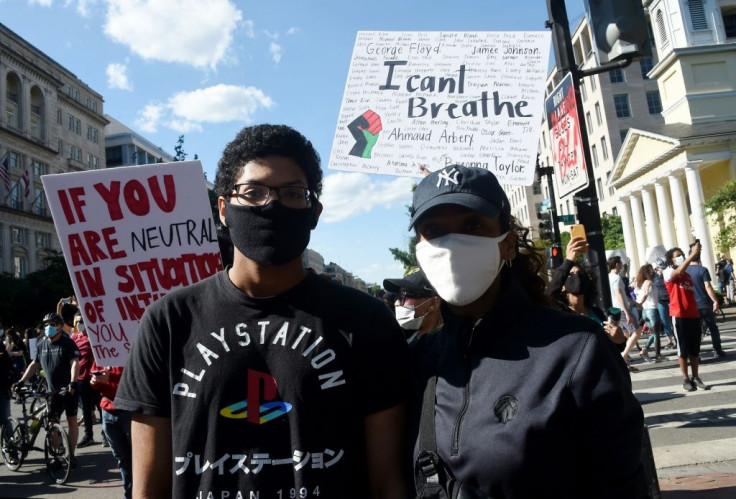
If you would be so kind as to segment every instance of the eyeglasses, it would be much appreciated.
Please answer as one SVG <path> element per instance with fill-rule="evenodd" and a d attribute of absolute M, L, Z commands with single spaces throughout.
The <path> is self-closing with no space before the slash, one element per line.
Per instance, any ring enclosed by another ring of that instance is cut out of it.
<path fill-rule="evenodd" d="M 398 301 L 400 306 L 404 306 L 407 299 L 431 298 L 431 296 L 425 294 L 412 292 L 405 290 L 400 290 L 398 297 Z"/>
<path fill-rule="evenodd" d="M 59 327 L 61 325 L 57 322 L 48 322 L 47 325 L 55 327 Z"/>
<path fill-rule="evenodd" d="M 308 188 L 296 186 L 271 187 L 260 184 L 245 183 L 243 184 L 237 184 L 232 187 L 233 192 L 229 195 L 238 204 L 244 206 L 263 206 L 267 204 L 271 201 L 273 191 L 277 192 L 277 196 L 279 200 L 284 206 L 297 209 L 303 209 L 311 206 L 312 193 Z"/>

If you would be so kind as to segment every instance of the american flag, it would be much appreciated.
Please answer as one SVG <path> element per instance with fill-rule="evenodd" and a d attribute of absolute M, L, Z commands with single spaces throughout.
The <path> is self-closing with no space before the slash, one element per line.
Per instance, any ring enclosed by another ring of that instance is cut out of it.
<path fill-rule="evenodd" d="M 23 176 L 22 177 L 22 181 L 24 182 L 25 186 L 24 197 L 27 199 L 30 195 L 30 182 L 29 173 L 28 169 L 26 169 Z"/>
<path fill-rule="evenodd" d="M 0 169 L 0 177 L 2 180 L 5 187 L 6 191 L 10 191 L 11 180 L 10 177 L 9 170 L 8 155 L 6 154 L 2 162 Z"/>

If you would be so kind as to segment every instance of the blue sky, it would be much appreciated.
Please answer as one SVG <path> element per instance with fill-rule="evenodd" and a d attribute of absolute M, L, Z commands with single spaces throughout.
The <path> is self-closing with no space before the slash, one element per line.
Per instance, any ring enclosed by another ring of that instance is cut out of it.
<path fill-rule="evenodd" d="M 323 160 L 325 184 L 322 200 L 325 207 L 319 227 L 314 231 L 310 247 L 366 281 L 377 282 L 403 274 L 402 268 L 391 256 L 388 247 L 406 248 L 408 240 L 406 206 L 411 203 L 411 178 L 340 172 L 327 168 L 356 31 L 494 31 L 543 30 L 547 14 L 544 0 L 377 0 L 361 4 L 336 0 L 245 1 L 241 0 L 0 0 L 0 21 L 75 74 L 105 98 L 104 111 L 173 154 L 178 135 L 185 134 L 184 149 L 191 159 L 197 154 L 210 181 L 223 148 L 243 126 L 260 123 L 283 123 L 298 129 L 313 142 Z M 568 17 L 573 25 L 583 12 L 582 0 L 567 0 Z"/>

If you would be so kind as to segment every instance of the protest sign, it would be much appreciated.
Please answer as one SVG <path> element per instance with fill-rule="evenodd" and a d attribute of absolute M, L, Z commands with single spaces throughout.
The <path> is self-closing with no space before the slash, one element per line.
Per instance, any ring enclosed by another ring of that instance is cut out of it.
<path fill-rule="evenodd" d="M 123 366 L 138 328 L 138 322 L 146 307 L 165 294 L 214 274 L 222 268 L 217 239 L 201 164 L 197 161 L 189 161 L 42 176 L 42 180 L 79 306 L 82 313 L 96 362 L 104 366 Z"/>
<path fill-rule="evenodd" d="M 586 168 L 580 124 L 577 108 L 577 102 L 571 73 L 569 73 L 554 90 L 547 99 L 545 104 L 551 144 L 556 189 L 559 199 L 586 188 L 589 182 Z"/>
<path fill-rule="evenodd" d="M 550 44 L 550 32 L 358 32 L 338 121 L 329 164 L 331 169 L 359 172 L 421 177 L 420 166 L 434 171 L 452 163 L 489 169 L 505 184 L 529 185 L 533 183 L 538 141 L 544 108 L 544 99 Z"/>

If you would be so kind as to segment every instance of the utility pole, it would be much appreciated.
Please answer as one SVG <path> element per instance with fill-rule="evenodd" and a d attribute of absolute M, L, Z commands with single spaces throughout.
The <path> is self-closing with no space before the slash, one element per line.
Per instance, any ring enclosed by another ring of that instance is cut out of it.
<path fill-rule="evenodd" d="M 559 217 L 557 212 L 557 208 L 553 182 L 554 167 L 550 166 L 541 166 L 539 162 L 539 155 L 537 155 L 536 170 L 537 168 L 538 178 L 545 175 L 548 187 L 550 204 L 549 212 L 551 212 L 552 222 L 552 227 L 554 238 L 554 244 L 561 245 L 561 236 L 559 228 Z"/>
<path fill-rule="evenodd" d="M 589 244 L 589 250 L 586 256 L 587 263 L 598 285 L 599 304 L 604 311 L 611 307 L 611 296 L 609 282 L 606 277 L 608 273 L 598 198 L 595 185 L 593 166 L 590 155 L 587 125 L 583 117 L 585 116 L 580 91 L 580 78 L 611 70 L 628 66 L 631 62 L 631 57 L 589 70 L 581 70 L 576 65 L 568 18 L 564 0 L 547 0 L 549 19 L 546 24 L 551 30 L 557 68 L 562 74 L 571 73 L 577 108 L 587 175 L 589 182 L 587 187 L 575 194 L 573 200 L 577 210 L 578 222 L 585 226 L 587 240 Z M 555 222 L 555 229 L 559 230 Z"/>

